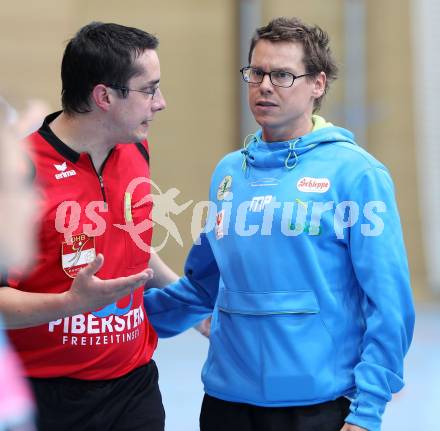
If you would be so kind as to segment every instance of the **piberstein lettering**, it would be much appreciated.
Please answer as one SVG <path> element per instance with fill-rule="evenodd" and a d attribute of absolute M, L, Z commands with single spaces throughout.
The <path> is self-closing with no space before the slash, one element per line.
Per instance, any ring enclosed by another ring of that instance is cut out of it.
<path fill-rule="evenodd" d="M 121 316 L 116 316 L 112 315 L 104 318 L 97 317 L 92 314 L 80 314 L 49 322 L 48 327 L 48 333 L 62 333 L 62 344 L 66 344 L 86 346 L 105 344 L 122 343 L 132 341 L 140 335 L 139 326 L 144 322 L 145 316 L 141 306 Z"/>

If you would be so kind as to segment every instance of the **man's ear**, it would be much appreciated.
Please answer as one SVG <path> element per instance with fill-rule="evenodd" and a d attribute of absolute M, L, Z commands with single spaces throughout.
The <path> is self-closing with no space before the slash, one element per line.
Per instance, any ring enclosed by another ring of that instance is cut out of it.
<path fill-rule="evenodd" d="M 108 87 L 103 84 L 98 84 L 92 89 L 91 97 L 95 104 L 98 108 L 104 111 L 109 111 L 112 101 L 112 96 L 110 92 L 111 91 Z"/>
<path fill-rule="evenodd" d="M 326 76 L 325 72 L 321 71 L 315 79 L 314 81 L 313 96 L 317 99 L 323 95 L 325 91 L 326 83 Z"/>

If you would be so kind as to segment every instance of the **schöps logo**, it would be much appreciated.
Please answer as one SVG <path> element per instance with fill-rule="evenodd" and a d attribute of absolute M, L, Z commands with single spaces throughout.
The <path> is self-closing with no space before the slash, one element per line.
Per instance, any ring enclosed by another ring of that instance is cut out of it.
<path fill-rule="evenodd" d="M 324 193 L 330 189 L 330 179 L 326 178 L 303 177 L 297 181 L 297 189 L 302 192 L 311 193 Z"/>

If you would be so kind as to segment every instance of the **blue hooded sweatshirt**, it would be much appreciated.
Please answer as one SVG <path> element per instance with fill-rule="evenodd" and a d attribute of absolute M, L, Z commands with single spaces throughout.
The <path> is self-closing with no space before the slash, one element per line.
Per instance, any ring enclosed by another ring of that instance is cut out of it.
<path fill-rule="evenodd" d="M 392 394 L 403 388 L 403 360 L 412 338 L 414 313 L 406 256 L 392 181 L 386 168 L 369 154 L 355 144 L 351 133 L 314 116 L 315 129 L 310 133 L 292 141 L 269 143 L 263 142 L 261 131 L 252 136 L 246 149 L 228 154 L 215 168 L 210 189 L 210 208 L 205 230 L 190 252 L 185 267 L 185 276 L 165 289 L 151 289 L 145 292 L 144 301 L 149 319 L 161 337 L 173 336 L 192 326 L 212 312 L 209 354 L 202 372 L 205 393 L 223 400 L 269 407 L 276 407 L 317 404 L 345 396 L 352 401 L 347 422 L 375 431 L 379 430 L 384 409 Z"/>

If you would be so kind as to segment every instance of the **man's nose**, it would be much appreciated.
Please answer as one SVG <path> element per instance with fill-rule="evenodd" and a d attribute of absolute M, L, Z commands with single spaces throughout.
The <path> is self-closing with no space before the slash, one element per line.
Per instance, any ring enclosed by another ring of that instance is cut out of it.
<path fill-rule="evenodd" d="M 165 109 L 166 107 L 166 102 L 161 90 L 158 88 L 153 98 L 153 102 L 152 109 L 155 111 L 160 111 Z"/>
<path fill-rule="evenodd" d="M 259 84 L 261 93 L 262 92 L 273 91 L 273 85 L 270 79 L 270 75 L 269 74 L 265 74 L 261 83 Z"/>

